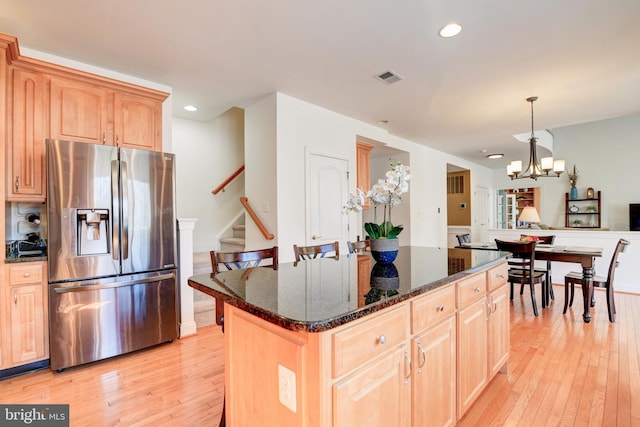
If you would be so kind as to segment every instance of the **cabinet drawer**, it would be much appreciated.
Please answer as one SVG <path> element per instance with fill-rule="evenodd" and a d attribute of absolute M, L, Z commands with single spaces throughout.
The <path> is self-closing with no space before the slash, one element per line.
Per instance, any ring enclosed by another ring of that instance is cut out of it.
<path fill-rule="evenodd" d="M 355 324 L 335 332 L 331 337 L 333 353 L 333 378 L 338 377 L 363 364 L 408 339 L 409 335 L 409 305 L 403 302 L 399 307 L 384 311 L 379 314 L 368 316 Z"/>
<path fill-rule="evenodd" d="M 457 282 L 457 308 L 463 308 L 471 303 L 477 301 L 486 295 L 486 273 L 483 272 Z"/>
<path fill-rule="evenodd" d="M 7 267 L 8 271 L 8 279 L 10 285 L 17 285 L 37 283 L 42 283 L 43 279 L 43 272 L 42 263 L 30 263 L 11 265 Z"/>
<path fill-rule="evenodd" d="M 412 330 L 412 335 L 429 326 L 436 324 L 441 320 L 451 315 L 455 312 L 455 287 L 451 285 L 432 292 L 423 296 L 417 298 L 411 302 Z"/>
<path fill-rule="evenodd" d="M 506 262 L 487 270 L 487 291 L 491 291 L 498 288 L 502 285 L 507 282 L 508 276 L 508 267 Z"/>

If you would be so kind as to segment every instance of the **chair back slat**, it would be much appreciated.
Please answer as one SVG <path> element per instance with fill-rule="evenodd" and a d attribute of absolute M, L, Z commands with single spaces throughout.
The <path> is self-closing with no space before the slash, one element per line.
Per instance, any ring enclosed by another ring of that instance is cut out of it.
<path fill-rule="evenodd" d="M 347 246 L 349 250 L 349 253 L 361 253 L 365 252 L 370 249 L 370 240 L 358 240 L 360 241 L 350 242 L 352 241 L 347 241 Z"/>
<path fill-rule="evenodd" d="M 471 239 L 470 234 L 466 233 L 467 234 L 460 234 L 456 235 L 459 245 L 461 245 L 464 243 L 471 243 Z"/>
<path fill-rule="evenodd" d="M 303 260 L 314 259 L 318 257 L 323 258 L 328 255 L 333 253 L 332 257 L 338 259 L 339 255 L 339 242 L 335 241 L 337 242 L 318 245 L 306 246 L 298 246 L 294 244 L 293 246 L 295 258 L 295 263 Z"/>
<path fill-rule="evenodd" d="M 620 239 L 617 244 L 609 267 L 607 278 L 607 282 L 606 286 L 611 286 L 614 280 L 615 271 L 619 265 L 618 257 L 620 253 L 625 252 L 627 247 L 631 243 L 624 239 Z"/>
<path fill-rule="evenodd" d="M 219 266 L 222 265 L 228 269 L 226 270 L 253 268 L 260 266 L 261 261 L 271 258 L 273 269 L 277 269 L 278 263 L 278 247 L 275 246 L 267 249 L 261 249 L 252 251 L 230 252 L 221 252 L 211 251 L 210 253 L 213 273 L 217 273 L 220 271 Z"/>

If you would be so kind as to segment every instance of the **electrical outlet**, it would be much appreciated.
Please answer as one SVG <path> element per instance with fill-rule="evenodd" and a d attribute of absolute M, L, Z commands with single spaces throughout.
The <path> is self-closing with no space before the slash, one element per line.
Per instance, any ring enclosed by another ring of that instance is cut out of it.
<path fill-rule="evenodd" d="M 294 372 L 281 365 L 278 365 L 279 391 L 279 399 L 282 404 L 294 412 L 296 412 L 296 376 Z"/>

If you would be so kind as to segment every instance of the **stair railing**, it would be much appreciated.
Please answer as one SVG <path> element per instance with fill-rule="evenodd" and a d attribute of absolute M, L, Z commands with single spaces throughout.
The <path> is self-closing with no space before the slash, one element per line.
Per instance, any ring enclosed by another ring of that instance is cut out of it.
<path fill-rule="evenodd" d="M 231 175 L 221 184 L 213 190 L 212 189 L 212 194 L 215 195 L 219 193 L 220 191 L 224 192 L 226 186 L 232 181 L 241 173 L 244 171 L 245 167 L 244 163 L 242 166 Z"/>
<path fill-rule="evenodd" d="M 249 204 L 247 197 L 240 197 L 240 200 L 246 211 L 254 222 L 263 235 L 267 240 L 273 240 L 275 236 L 268 231 L 257 215 Z"/>

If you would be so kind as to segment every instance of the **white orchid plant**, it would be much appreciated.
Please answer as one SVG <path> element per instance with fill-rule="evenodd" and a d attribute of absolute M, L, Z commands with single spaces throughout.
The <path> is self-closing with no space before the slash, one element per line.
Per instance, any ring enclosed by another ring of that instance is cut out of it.
<path fill-rule="evenodd" d="M 354 212 L 362 212 L 366 199 L 370 200 L 374 209 L 374 222 L 364 224 L 364 229 L 371 239 L 378 239 L 382 238 L 391 239 L 396 239 L 403 229 L 403 225 L 398 225 L 394 226 L 391 221 L 392 207 L 399 204 L 402 200 L 401 195 L 405 193 L 409 190 L 409 181 L 411 177 L 408 167 L 399 162 L 391 162 L 391 170 L 386 173 L 386 178 L 378 180 L 366 194 L 358 187 L 355 194 L 351 194 L 344 208 L 345 213 Z M 383 220 L 379 225 L 377 219 L 377 208 L 383 206 Z"/>

